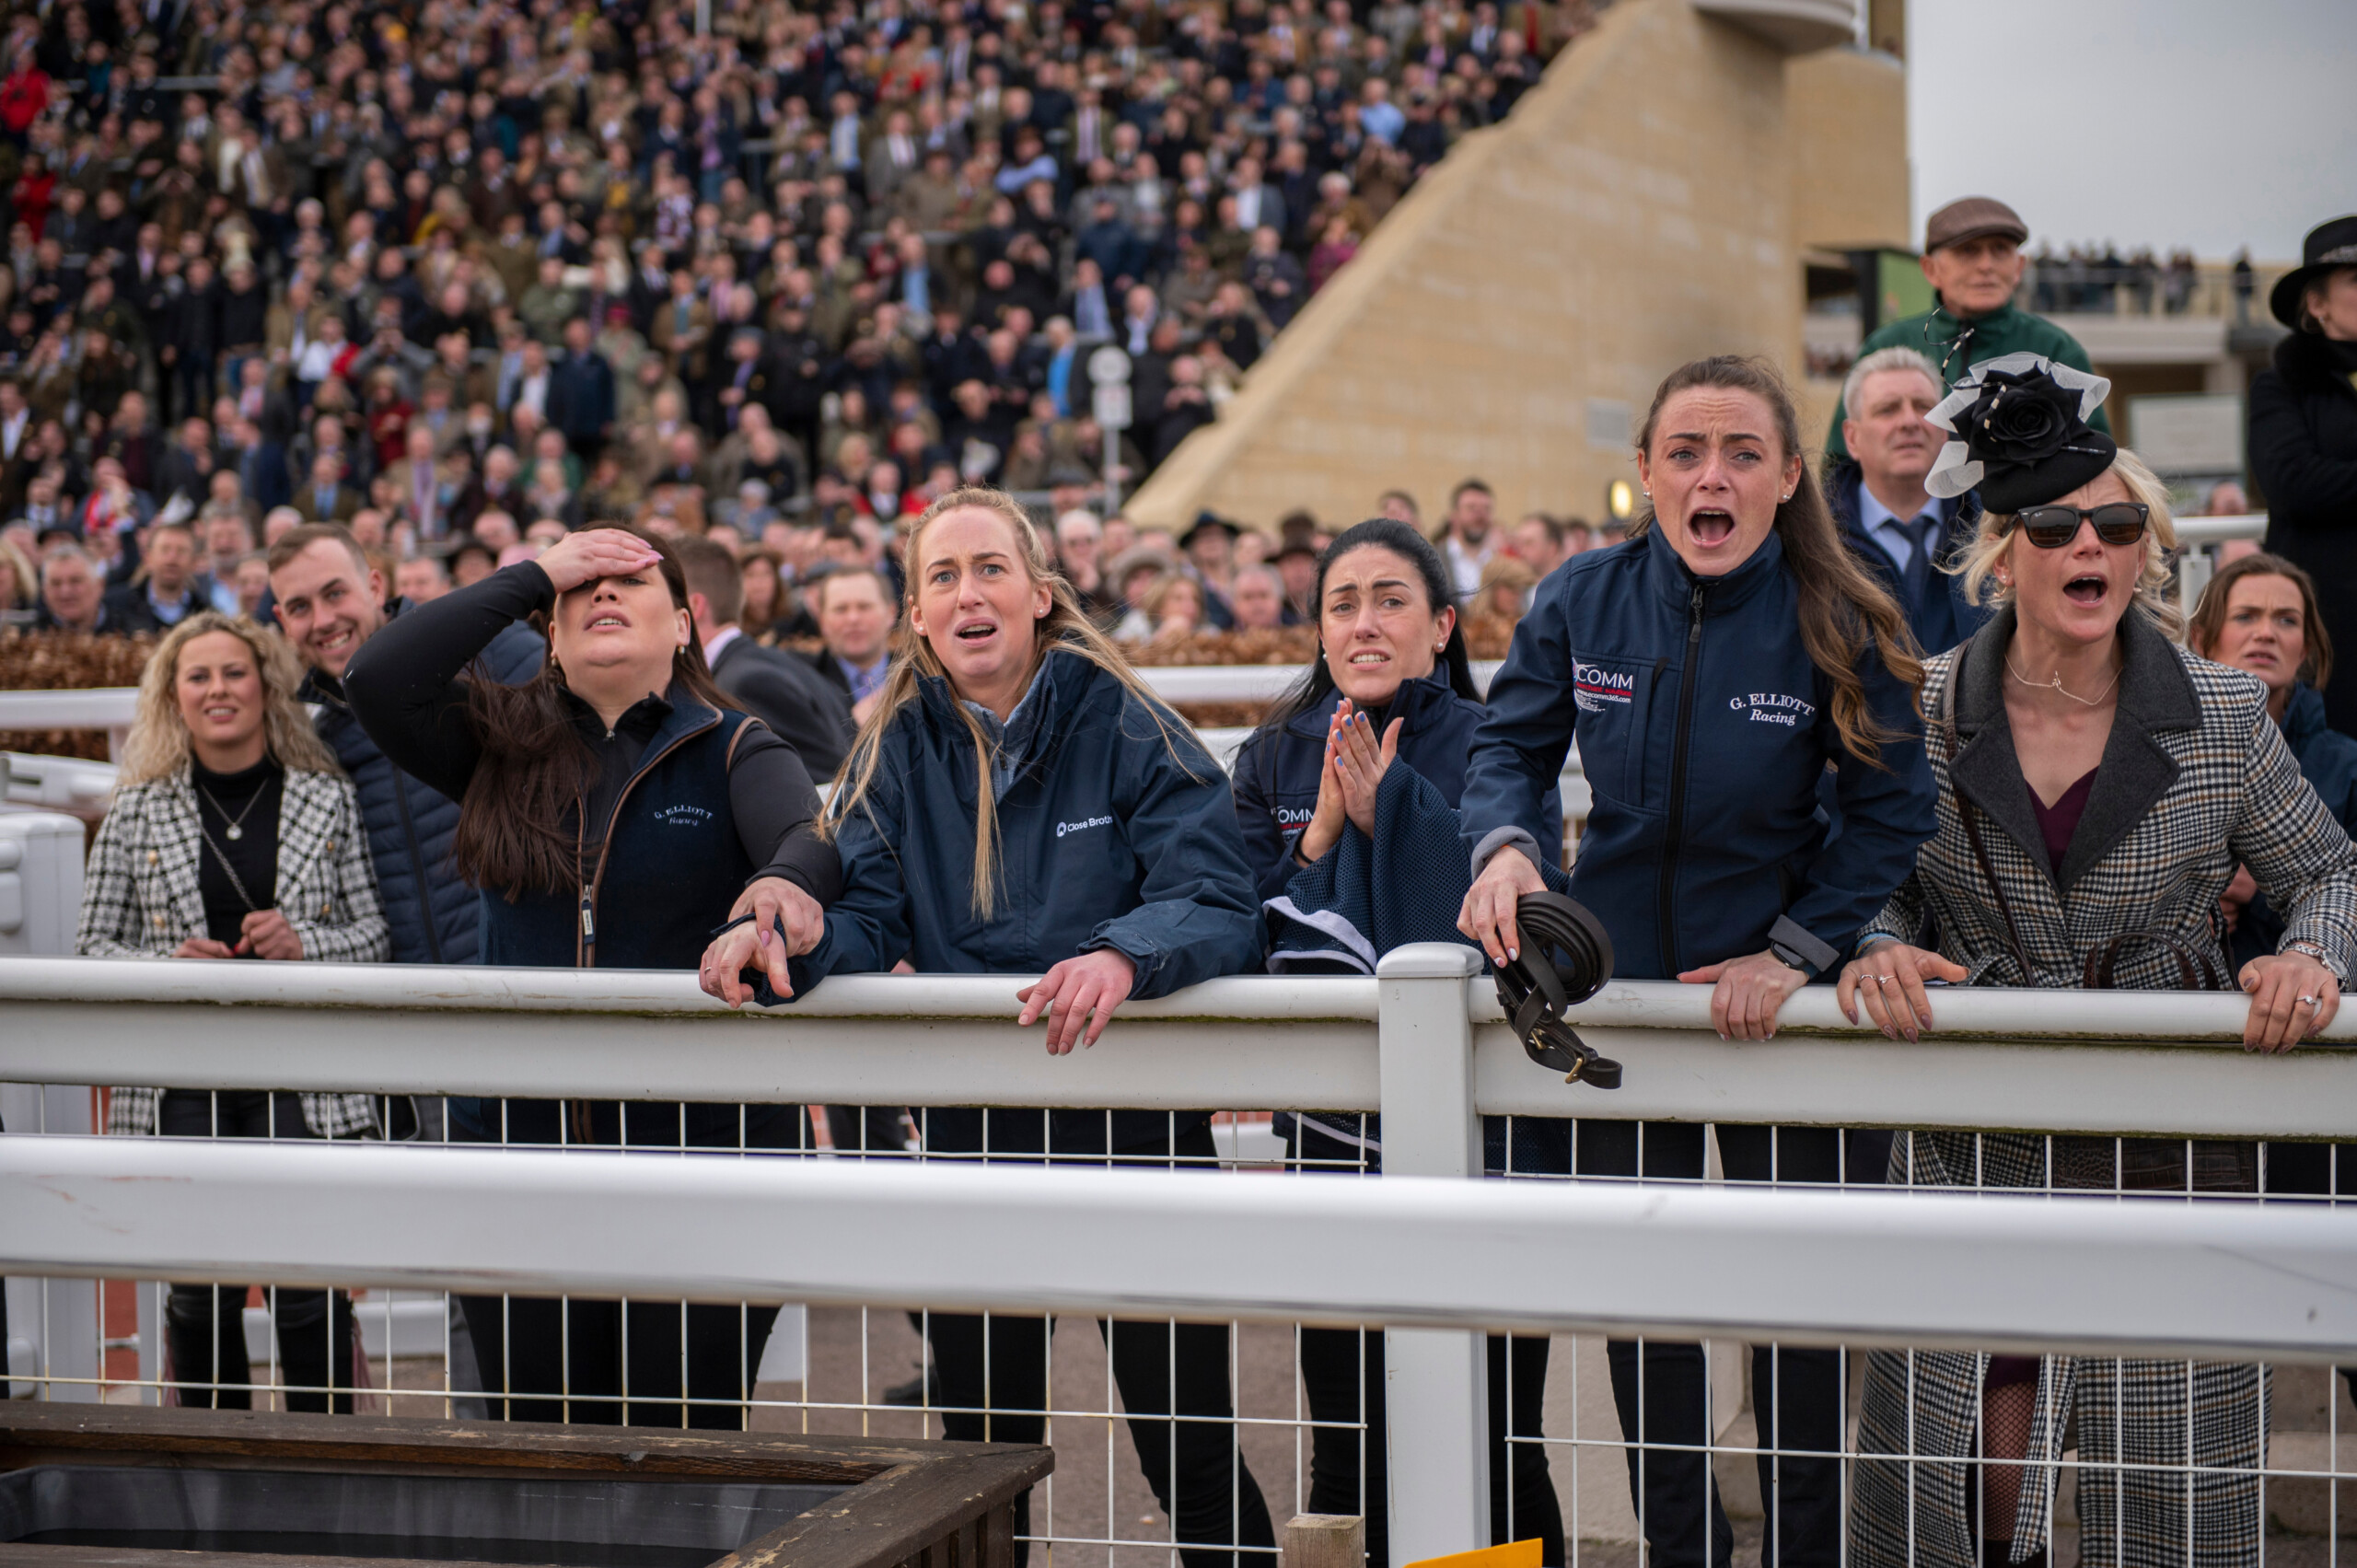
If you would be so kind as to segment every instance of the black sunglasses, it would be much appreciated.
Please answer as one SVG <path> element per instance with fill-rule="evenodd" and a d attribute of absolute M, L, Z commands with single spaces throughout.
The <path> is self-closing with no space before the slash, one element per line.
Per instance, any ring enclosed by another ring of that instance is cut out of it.
<path fill-rule="evenodd" d="M 2112 503 L 2091 508 L 2077 508 L 2066 505 L 2042 505 L 2026 508 L 2014 515 L 2014 522 L 2036 547 L 2049 550 L 2065 548 L 2076 539 L 2082 521 L 2092 522 L 2100 541 L 2111 545 L 2129 545 L 2142 539 L 2149 524 L 2149 507 L 2143 503 Z"/>

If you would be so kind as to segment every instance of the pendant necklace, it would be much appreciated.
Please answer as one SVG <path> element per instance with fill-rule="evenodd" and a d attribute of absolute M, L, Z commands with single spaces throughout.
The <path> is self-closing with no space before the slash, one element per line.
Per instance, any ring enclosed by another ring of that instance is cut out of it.
<path fill-rule="evenodd" d="M 2058 670 L 2049 682 L 2036 682 L 2020 674 L 2007 658 L 2006 665 L 2007 672 L 2017 681 L 2026 686 L 2041 690 L 2051 690 L 2080 704 L 2091 707 L 2099 706 L 2118 684 L 2124 671 L 2124 663 L 2103 690 L 2091 699 L 2080 697 L 2064 687 Z"/>
<path fill-rule="evenodd" d="M 200 783 L 197 787 L 217 814 L 226 821 L 226 837 L 233 842 L 242 839 L 242 821 L 267 791 L 266 785 L 257 789 L 245 807 L 233 820 L 210 791 Z"/>

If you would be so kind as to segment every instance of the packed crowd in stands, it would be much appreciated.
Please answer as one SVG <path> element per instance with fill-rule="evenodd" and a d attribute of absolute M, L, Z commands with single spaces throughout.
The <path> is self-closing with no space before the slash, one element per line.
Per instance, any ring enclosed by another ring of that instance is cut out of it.
<path fill-rule="evenodd" d="M 1592 23 L 1590 0 L 1237 0 L 1236 5 L 882 3 L 866 8 L 723 0 L 702 34 L 686 8 L 627 5 L 376 6 L 181 0 L 109 6 L 92 0 L 13 15 L 0 93 L 0 184 L 14 210 L 0 299 L 0 523 L 29 563 L 70 546 L 110 590 L 149 574 L 197 580 L 215 609 L 253 610 L 264 590 L 259 552 L 286 519 L 347 523 L 407 591 L 466 579 L 587 523 L 707 531 L 791 584 L 823 560 L 877 560 L 892 524 L 961 482 L 1053 494 L 1059 514 L 1101 493 L 1104 437 L 1090 415 L 1085 350 L 1112 341 L 1133 356 L 1134 414 L 1114 476 L 1129 489 L 1219 407 L 1280 331 L 1457 136 L 1505 116 L 1554 52 Z M 65 587 L 37 623 L 115 630 L 176 618 Z M 147 563 L 145 529 L 159 517 L 193 529 L 195 563 Z M 34 589 L 16 562 L 0 605 L 22 621 Z"/>

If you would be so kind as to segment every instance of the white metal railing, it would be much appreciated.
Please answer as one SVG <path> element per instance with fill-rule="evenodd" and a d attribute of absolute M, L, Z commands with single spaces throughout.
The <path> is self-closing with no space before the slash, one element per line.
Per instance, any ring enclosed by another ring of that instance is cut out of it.
<path fill-rule="evenodd" d="M 1379 978 L 1239 975 L 1126 1005 L 1093 1050 L 1049 1059 L 1037 1031 L 1013 1028 L 1021 977 L 862 975 L 833 977 L 788 1007 L 733 1011 L 699 991 L 691 975 L 656 971 L 48 958 L 0 962 L 0 1081 L 495 1096 L 899 1105 L 1379 1111 L 1407 1095 L 1383 1081 L 1380 1039 L 1392 1000 Z M 1472 1113 L 1821 1126 L 1897 1126 L 2205 1137 L 2330 1138 L 2357 1126 L 2357 1009 L 2344 1010 L 2320 1044 L 2282 1056 L 2251 1056 L 2238 1044 L 2247 1003 L 2240 995 L 1937 988 L 1933 1001 L 1941 1028 L 1910 1045 L 1843 1020 L 1829 987 L 1805 987 L 1785 1005 L 1771 1042 L 1723 1041 L 1710 1027 L 1708 987 L 1618 980 L 1570 1016 L 1585 1040 L 1629 1066 L 1621 1090 L 1569 1087 L 1526 1056 L 1486 983 L 1457 977 L 1458 1014 L 1469 1032 Z M 1434 962 L 1470 958 L 1470 949 L 1441 946 Z M 1387 1139 L 1387 1169 L 1399 1170 L 1396 1129 Z"/>
<path fill-rule="evenodd" d="M 2264 539 L 2268 524 L 2268 513 L 2214 516 L 2188 516 L 2173 517 L 2173 523 L 2180 546 L 2188 548 L 2211 546 L 2235 540 Z"/>
<path fill-rule="evenodd" d="M 2357 1122 L 2357 1018 L 2288 1057 L 2245 1055 L 2238 996 L 1943 990 L 1939 1034 L 1908 1046 L 1847 1026 L 1822 987 L 1794 997 L 1776 1041 L 1725 1043 L 1709 1029 L 1704 988 L 1617 981 L 1575 1015 L 1585 1038 L 1629 1066 L 1618 1093 L 1568 1087 L 1522 1055 L 1464 947 L 1403 947 L 1373 978 L 1234 977 L 1126 1007 L 1095 1049 L 1051 1060 L 1013 1019 L 1020 977 L 837 977 L 790 1008 L 732 1013 L 669 973 L 58 959 L 0 961 L 0 1081 L 783 1102 L 1383 1109 L 1385 1181 L 1290 1182 L 1136 1171 L 1101 1174 L 573 1151 L 53 1138 L 0 1140 L 0 1267 L 17 1274 L 362 1283 L 424 1288 L 1178 1315 L 1272 1322 L 1386 1323 L 1394 1562 L 1486 1539 L 1489 1501 L 1481 1330 L 1746 1335 L 1799 1343 L 1945 1345 L 2306 1361 L 2357 1358 L 2357 1244 L 2340 1212 L 2228 1204 L 2061 1202 L 2036 1197 L 1480 1181 L 1482 1113 L 2278 1138 L 2345 1136 Z"/>
<path fill-rule="evenodd" d="M 116 764 L 73 758 L 0 751 L 0 801 L 10 807 L 85 812 L 103 809 L 112 794 L 118 772 Z"/>
<path fill-rule="evenodd" d="M 0 691 L 0 731 L 97 728 L 127 731 L 134 720 L 137 693 L 135 687 Z"/>
<path fill-rule="evenodd" d="M 103 808 L 112 793 L 118 772 L 116 764 L 21 753 L 0 753 L 0 805 L 15 807 L 60 809 L 87 812 Z M 1592 807 L 1592 798 L 1576 746 L 1569 753 L 1559 783 L 1567 819 L 1584 825 Z M 1253 731 L 1241 727 L 1204 727 L 1197 733 L 1222 769 L 1232 772 L 1238 751 Z"/>
<path fill-rule="evenodd" d="M 1964 1193 L 1853 1192 L 1453 1180 L 1388 1175 L 1380 1182 L 1227 1179 L 1198 1173 L 1138 1170 L 1075 1181 L 1067 1171 L 917 1163 L 699 1158 L 651 1160 L 613 1153 L 261 1141 L 0 1139 L 0 1266 L 99 1277 L 134 1259 L 171 1279 L 265 1279 L 284 1283 L 881 1306 L 972 1311 L 1118 1312 L 1268 1322 L 1773 1339 L 1782 1342 L 2320 1360 L 2357 1356 L 2357 1254 L 2347 1215 L 2318 1208 L 2083 1203 Z"/>

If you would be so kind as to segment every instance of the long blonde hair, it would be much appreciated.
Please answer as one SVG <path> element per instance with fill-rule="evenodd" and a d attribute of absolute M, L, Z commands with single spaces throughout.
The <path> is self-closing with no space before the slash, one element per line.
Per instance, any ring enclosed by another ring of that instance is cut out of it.
<path fill-rule="evenodd" d="M 2107 471 L 2119 478 L 2131 498 L 2148 507 L 2149 526 L 2143 539 L 2143 558 L 2131 605 L 2173 639 L 2180 635 L 2184 619 L 2170 597 L 2176 582 L 2171 562 L 2177 543 L 2167 485 L 2130 449 L 2121 447 Z M 2014 513 L 1985 513 L 1975 539 L 1951 571 L 1961 577 L 1968 598 L 1979 604 L 2007 604 L 2014 598 L 2013 587 L 1993 577 L 1995 567 L 2008 556 L 2016 537 Z"/>
<path fill-rule="evenodd" d="M 990 487 L 968 486 L 952 491 L 929 505 L 905 534 L 903 552 L 907 572 L 906 608 L 914 610 L 921 584 L 922 540 L 932 524 L 951 511 L 971 507 L 991 511 L 1009 524 L 1028 579 L 1051 590 L 1050 609 L 1034 622 L 1036 642 L 1030 674 L 1057 648 L 1087 659 L 1115 677 L 1151 715 L 1169 753 L 1190 775 L 1201 779 L 1211 761 L 1184 721 L 1172 713 L 1134 671 L 1118 647 L 1086 614 L 1068 581 L 1050 565 L 1036 527 L 1014 497 Z M 832 797 L 820 821 L 821 832 L 831 838 L 850 814 L 865 803 L 876 780 L 883 738 L 902 709 L 919 698 L 921 677 L 949 678 L 927 639 L 915 633 L 905 611 L 896 653 L 879 696 L 837 773 Z M 992 744 L 976 717 L 961 703 L 956 705 L 975 749 L 977 796 L 971 908 L 977 920 L 989 920 L 995 911 L 999 842 L 991 773 Z"/>
<path fill-rule="evenodd" d="M 192 739 L 176 695 L 177 668 L 181 652 L 195 637 L 226 632 L 244 642 L 253 656 L 263 691 L 264 735 L 268 752 L 287 771 L 341 774 L 340 763 L 318 736 L 296 694 L 302 680 L 302 668 L 286 640 L 242 616 L 234 618 L 210 610 L 188 615 L 163 637 L 145 667 L 118 783 L 126 786 L 174 776 L 192 761 Z"/>

